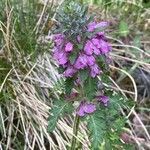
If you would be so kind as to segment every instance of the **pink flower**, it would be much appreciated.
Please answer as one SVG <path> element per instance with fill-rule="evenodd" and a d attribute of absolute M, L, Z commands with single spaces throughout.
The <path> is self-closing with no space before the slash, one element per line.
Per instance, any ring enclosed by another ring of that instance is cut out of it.
<path fill-rule="evenodd" d="M 94 38 L 92 40 L 93 46 L 93 50 L 95 55 L 100 55 L 101 53 L 100 49 L 99 49 L 101 46 L 99 40 L 100 39 Z"/>
<path fill-rule="evenodd" d="M 108 106 L 109 98 L 110 97 L 106 96 L 102 95 L 104 96 L 97 96 L 99 102 L 103 103 L 104 106 Z"/>
<path fill-rule="evenodd" d="M 100 38 L 104 38 L 105 34 L 102 30 L 101 32 L 96 33 L 96 35 Z"/>
<path fill-rule="evenodd" d="M 64 73 L 63 73 L 65 77 L 72 77 L 76 72 L 76 68 L 75 70 L 73 66 L 69 66 L 65 71 Z"/>
<path fill-rule="evenodd" d="M 80 43 L 81 42 L 81 38 L 79 34 L 77 37 L 77 41 Z"/>
<path fill-rule="evenodd" d="M 91 32 L 93 32 L 95 30 L 96 22 L 92 22 L 90 23 L 89 23 L 87 27 L 88 27 L 88 31 Z"/>
<path fill-rule="evenodd" d="M 81 103 L 77 109 L 77 115 L 81 116 L 82 117 L 86 115 L 86 114 L 90 114 L 94 112 L 95 110 L 96 112 L 96 106 L 94 104 L 85 102 L 81 102 Z"/>
<path fill-rule="evenodd" d="M 100 48 L 100 44 L 99 39 L 95 38 L 94 39 L 93 37 L 92 42 L 97 48 Z"/>
<path fill-rule="evenodd" d="M 98 65 L 96 64 L 92 65 L 94 66 L 90 66 L 91 72 L 90 73 L 91 77 L 95 78 L 95 77 L 101 73 L 101 72 Z"/>
<path fill-rule="evenodd" d="M 94 57 L 95 56 L 90 55 L 92 56 L 88 56 L 87 54 L 86 58 L 87 60 L 87 64 L 90 66 L 94 65 L 96 61 Z"/>
<path fill-rule="evenodd" d="M 103 28 L 109 26 L 109 23 L 104 21 L 101 22 L 96 24 L 95 28 Z"/>
<path fill-rule="evenodd" d="M 58 64 L 62 65 L 66 64 L 68 60 L 67 55 L 66 53 L 60 50 L 56 49 L 54 49 L 54 55 L 53 55 L 55 60 L 59 63 Z"/>
<path fill-rule="evenodd" d="M 64 35 L 60 33 L 61 34 L 54 34 L 53 37 L 54 41 L 56 39 L 63 39 L 64 37 Z"/>
<path fill-rule="evenodd" d="M 103 28 L 108 26 L 110 24 L 107 22 L 103 22 L 105 21 L 99 23 L 93 22 L 89 23 L 87 27 L 88 27 L 88 31 L 91 32 L 92 32 L 96 29 L 99 28 Z"/>
<path fill-rule="evenodd" d="M 68 42 L 65 46 L 65 51 L 67 52 L 71 52 L 73 49 L 73 44 L 70 42 Z"/>
<path fill-rule="evenodd" d="M 101 53 L 99 49 L 100 45 L 100 43 L 98 39 L 94 38 L 90 41 L 90 40 L 87 41 L 85 45 L 84 50 L 87 55 L 92 55 L 93 53 L 93 51 L 96 55 L 100 55 Z"/>
<path fill-rule="evenodd" d="M 55 41 L 56 46 L 59 46 L 63 43 L 64 39 L 64 35 L 62 34 L 55 34 L 53 37 L 54 43 Z"/>
<path fill-rule="evenodd" d="M 101 44 L 100 49 L 102 54 L 104 54 L 108 53 L 111 49 L 108 43 L 101 39 L 100 42 L 100 46 Z"/>
<path fill-rule="evenodd" d="M 93 51 L 93 46 L 92 42 L 88 40 L 85 45 L 84 50 L 87 55 L 92 55 Z"/>
<path fill-rule="evenodd" d="M 82 69 L 86 67 L 87 65 L 87 58 L 85 54 L 80 54 L 75 63 L 74 66 L 76 69 Z"/>

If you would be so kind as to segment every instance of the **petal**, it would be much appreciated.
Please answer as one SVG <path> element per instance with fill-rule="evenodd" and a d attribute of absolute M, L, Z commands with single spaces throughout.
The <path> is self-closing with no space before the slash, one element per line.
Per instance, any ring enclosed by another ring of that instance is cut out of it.
<path fill-rule="evenodd" d="M 82 69 L 86 67 L 87 65 L 87 59 L 85 54 L 81 54 L 81 56 L 80 54 L 76 61 L 74 65 L 75 68 L 78 69 Z"/>
<path fill-rule="evenodd" d="M 101 44 L 100 49 L 102 54 L 104 54 L 108 53 L 111 49 L 109 45 L 106 41 L 102 40 L 100 40 L 100 46 Z"/>
<path fill-rule="evenodd" d="M 64 52 L 56 48 L 54 48 L 54 54 L 53 55 L 54 59 L 58 60 L 59 59 L 63 56 Z"/>
<path fill-rule="evenodd" d="M 98 56 L 102 54 L 101 53 L 100 49 L 99 49 L 95 47 L 94 50 L 94 54 Z"/>
<path fill-rule="evenodd" d="M 84 111 L 81 109 L 80 109 L 76 112 L 77 114 L 77 115 L 82 117 L 86 115 Z"/>
<path fill-rule="evenodd" d="M 104 106 L 107 106 L 109 101 L 109 97 L 107 96 L 101 95 L 103 96 L 98 96 L 98 101 L 104 104 Z"/>
<path fill-rule="evenodd" d="M 66 77 L 71 77 L 75 74 L 73 73 L 76 73 L 76 69 L 75 69 L 71 66 L 70 66 L 65 70 L 64 75 Z"/>
<path fill-rule="evenodd" d="M 97 35 L 99 38 L 103 38 L 105 35 L 106 34 L 102 31 L 103 32 L 98 32 Z"/>
<path fill-rule="evenodd" d="M 96 110 L 96 106 L 94 104 L 90 103 L 88 104 L 84 104 L 83 111 L 84 109 L 84 112 L 89 114 L 94 112 Z"/>
<path fill-rule="evenodd" d="M 96 61 L 94 57 L 95 56 L 88 56 L 87 54 L 86 58 L 87 56 L 87 64 L 90 66 L 94 65 Z"/>
<path fill-rule="evenodd" d="M 99 39 L 95 38 L 93 38 L 92 41 L 94 45 L 98 48 L 100 48 L 100 43 Z"/>
<path fill-rule="evenodd" d="M 80 44 L 81 40 L 81 36 L 79 34 L 77 37 L 77 40 Z"/>
<path fill-rule="evenodd" d="M 66 64 L 67 62 L 68 61 L 66 56 L 64 56 L 62 57 L 58 60 L 58 62 L 61 66 L 62 65 Z"/>
<path fill-rule="evenodd" d="M 67 55 L 66 53 L 60 50 L 56 50 L 54 53 L 54 55 L 53 55 L 55 60 L 59 63 L 58 64 L 62 65 L 66 64 L 68 60 Z"/>
<path fill-rule="evenodd" d="M 84 106 L 82 101 L 81 103 L 77 109 L 76 113 L 77 115 L 82 117 L 86 115 L 86 113 L 85 113 L 83 108 Z"/>
<path fill-rule="evenodd" d="M 73 44 L 70 42 L 68 42 L 65 46 L 65 51 L 67 52 L 71 52 L 73 49 Z"/>
<path fill-rule="evenodd" d="M 104 21 L 99 23 L 94 27 L 97 28 L 103 28 L 109 26 L 109 23 Z"/>
<path fill-rule="evenodd" d="M 92 55 L 93 51 L 93 46 L 91 42 L 91 41 L 88 40 L 85 45 L 84 50 L 87 55 Z"/>
<path fill-rule="evenodd" d="M 88 27 L 88 30 L 89 32 L 93 32 L 95 28 L 96 24 L 96 22 L 93 22 L 89 23 L 87 27 Z"/>
<path fill-rule="evenodd" d="M 99 66 L 96 64 L 92 65 L 94 66 L 90 66 L 91 71 L 90 74 L 93 78 L 94 78 L 101 73 Z"/>
<path fill-rule="evenodd" d="M 58 39 L 54 40 L 56 46 L 59 46 L 63 44 L 63 39 Z"/>
<path fill-rule="evenodd" d="M 97 42 L 97 39 L 93 39 L 94 43 L 93 41 L 91 46 L 93 50 L 94 54 L 99 55 L 101 54 L 101 52 L 99 48 L 100 46 L 99 39 Z"/>
<path fill-rule="evenodd" d="M 64 39 L 64 35 L 62 34 L 55 34 L 54 36 L 53 34 L 53 39 L 55 43 L 56 46 L 59 46 L 63 43 Z"/>

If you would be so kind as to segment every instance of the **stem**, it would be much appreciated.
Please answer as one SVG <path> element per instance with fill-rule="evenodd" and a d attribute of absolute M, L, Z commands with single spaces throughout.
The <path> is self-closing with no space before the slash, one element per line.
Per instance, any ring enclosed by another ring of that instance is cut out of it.
<path fill-rule="evenodd" d="M 78 133 L 79 123 L 80 119 L 78 115 L 75 116 L 75 117 L 73 129 L 73 135 L 72 139 L 71 146 L 70 150 L 75 150 L 76 148 L 76 137 Z"/>

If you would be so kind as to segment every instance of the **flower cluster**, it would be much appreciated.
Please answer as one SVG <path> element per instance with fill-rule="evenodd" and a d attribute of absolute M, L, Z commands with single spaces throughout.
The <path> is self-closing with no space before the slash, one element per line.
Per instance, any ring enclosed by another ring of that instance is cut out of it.
<path fill-rule="evenodd" d="M 70 41 L 62 34 L 56 34 L 53 36 L 54 44 L 55 42 L 54 49 L 54 57 L 55 59 L 61 67 L 63 67 L 65 70 L 63 74 L 66 77 L 70 77 L 74 76 L 74 74 L 80 70 L 84 69 L 88 69 L 91 77 L 95 78 L 98 75 L 103 71 L 101 69 L 96 62 L 96 58 L 101 55 L 106 55 L 111 49 L 110 45 L 109 44 L 106 40 L 106 38 L 104 34 L 104 32 L 96 32 L 97 29 L 100 28 L 106 27 L 109 24 L 106 22 L 99 22 L 101 23 L 92 22 L 87 25 L 86 30 L 87 31 L 84 32 L 93 34 L 91 38 L 86 37 L 85 41 L 82 41 L 82 38 L 79 34 L 74 41 Z M 70 55 L 76 51 L 76 46 L 80 44 L 84 45 L 79 50 L 75 57 L 75 59 L 72 63 L 70 60 Z"/>
<path fill-rule="evenodd" d="M 83 32 L 83 35 L 77 35 L 74 40 L 72 40 L 62 33 L 56 34 L 53 36 L 54 46 L 54 54 L 53 56 L 59 65 L 64 70 L 63 75 L 66 77 L 72 77 L 76 74 L 81 70 L 88 70 L 89 74 L 92 78 L 95 78 L 103 72 L 103 70 L 99 67 L 98 62 L 98 57 L 102 56 L 104 55 L 106 59 L 109 58 L 108 55 L 109 51 L 110 53 L 111 48 L 105 36 L 104 32 L 103 32 L 98 29 L 102 29 L 108 26 L 108 22 L 102 22 L 98 23 L 94 22 L 90 22 L 85 28 L 85 32 Z M 96 111 L 96 105 L 91 102 L 86 102 L 86 100 L 82 100 L 80 103 L 79 107 L 77 109 L 77 114 L 80 116 L 84 116 L 88 114 L 90 114 Z M 102 95 L 96 97 L 97 101 L 97 103 L 101 103 L 105 106 L 109 105 L 108 104 L 109 98 L 106 96 Z M 75 81 L 81 82 L 81 79 L 77 75 Z M 71 56 L 73 56 L 74 60 L 71 60 Z M 89 35 L 91 36 L 86 36 Z M 87 38 L 82 38 L 85 37 Z"/>

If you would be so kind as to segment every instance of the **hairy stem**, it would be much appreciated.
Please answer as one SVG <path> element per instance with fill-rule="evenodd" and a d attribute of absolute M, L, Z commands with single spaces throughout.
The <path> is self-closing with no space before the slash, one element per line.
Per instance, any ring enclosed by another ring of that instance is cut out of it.
<path fill-rule="evenodd" d="M 76 148 L 76 137 L 78 133 L 79 123 L 80 119 L 78 115 L 75 116 L 75 117 L 73 129 L 73 135 L 72 139 L 71 146 L 70 150 L 75 150 Z"/>

